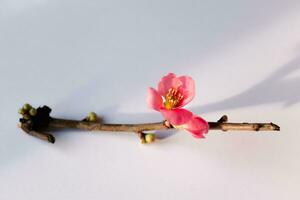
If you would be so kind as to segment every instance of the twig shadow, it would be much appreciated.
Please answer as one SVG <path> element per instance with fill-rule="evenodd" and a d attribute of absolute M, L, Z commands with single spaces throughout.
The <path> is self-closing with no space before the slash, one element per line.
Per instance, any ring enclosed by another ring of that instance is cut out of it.
<path fill-rule="evenodd" d="M 265 80 L 261 81 L 250 88 L 238 94 L 223 100 L 201 106 L 195 107 L 194 106 L 193 110 L 198 113 L 208 113 L 228 109 L 233 109 L 251 106 L 263 105 L 273 103 L 281 103 L 288 107 L 300 102 L 300 95 L 299 91 L 300 87 L 300 77 L 293 77 L 293 73 L 300 69 L 300 57 L 295 58 L 288 63 L 280 67 L 268 77 Z"/>

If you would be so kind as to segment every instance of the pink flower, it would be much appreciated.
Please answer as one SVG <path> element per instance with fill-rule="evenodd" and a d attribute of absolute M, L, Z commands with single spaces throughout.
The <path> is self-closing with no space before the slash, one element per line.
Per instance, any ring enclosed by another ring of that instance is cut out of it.
<path fill-rule="evenodd" d="M 194 98 L 195 94 L 195 86 L 194 82 L 192 78 L 188 76 L 182 76 L 176 77 L 176 74 L 170 73 L 163 77 L 159 83 L 157 90 L 151 87 L 148 89 L 147 102 L 149 107 L 157 111 L 161 112 L 165 119 L 176 128 L 183 128 L 191 132 L 194 137 L 199 138 L 204 138 L 204 134 L 208 132 L 209 128 L 208 124 L 205 120 L 200 117 L 195 115 L 188 110 L 181 108 L 190 102 Z"/>

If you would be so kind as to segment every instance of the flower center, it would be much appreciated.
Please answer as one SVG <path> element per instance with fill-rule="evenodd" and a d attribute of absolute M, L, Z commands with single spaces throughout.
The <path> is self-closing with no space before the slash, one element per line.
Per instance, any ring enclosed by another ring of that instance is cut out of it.
<path fill-rule="evenodd" d="M 166 94 L 165 96 L 165 100 L 164 104 L 165 108 L 169 110 L 173 108 L 177 107 L 178 104 L 182 101 L 183 97 L 183 95 L 177 90 L 178 89 L 170 88 Z"/>

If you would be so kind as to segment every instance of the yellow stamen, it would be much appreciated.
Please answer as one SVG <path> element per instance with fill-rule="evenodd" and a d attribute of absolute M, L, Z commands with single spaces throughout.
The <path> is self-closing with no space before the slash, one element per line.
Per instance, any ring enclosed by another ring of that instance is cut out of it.
<path fill-rule="evenodd" d="M 178 106 L 178 104 L 182 101 L 183 97 L 183 96 L 177 89 L 171 88 L 170 88 L 166 94 L 165 96 L 165 100 L 164 104 L 165 108 L 169 110 L 177 106 Z"/>

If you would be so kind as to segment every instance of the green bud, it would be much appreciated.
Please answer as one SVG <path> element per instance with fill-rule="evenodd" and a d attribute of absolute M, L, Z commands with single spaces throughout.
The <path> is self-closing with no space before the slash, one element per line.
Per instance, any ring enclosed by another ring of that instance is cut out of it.
<path fill-rule="evenodd" d="M 155 140 L 155 134 L 145 134 L 145 142 L 148 143 L 153 143 Z"/>
<path fill-rule="evenodd" d="M 23 109 L 26 111 L 28 111 L 33 107 L 29 104 L 27 103 L 23 105 Z"/>
<path fill-rule="evenodd" d="M 31 116 L 35 116 L 37 114 L 37 110 L 35 108 L 31 108 L 29 111 L 29 113 Z"/>
<path fill-rule="evenodd" d="M 28 114 L 24 114 L 23 117 L 24 119 L 29 120 L 30 119 L 30 115 Z"/>
<path fill-rule="evenodd" d="M 97 120 L 97 114 L 94 112 L 90 112 L 88 115 L 87 120 L 91 122 L 96 122 Z"/>
<path fill-rule="evenodd" d="M 25 112 L 24 108 L 20 108 L 18 112 L 19 114 L 24 115 L 26 111 Z"/>

